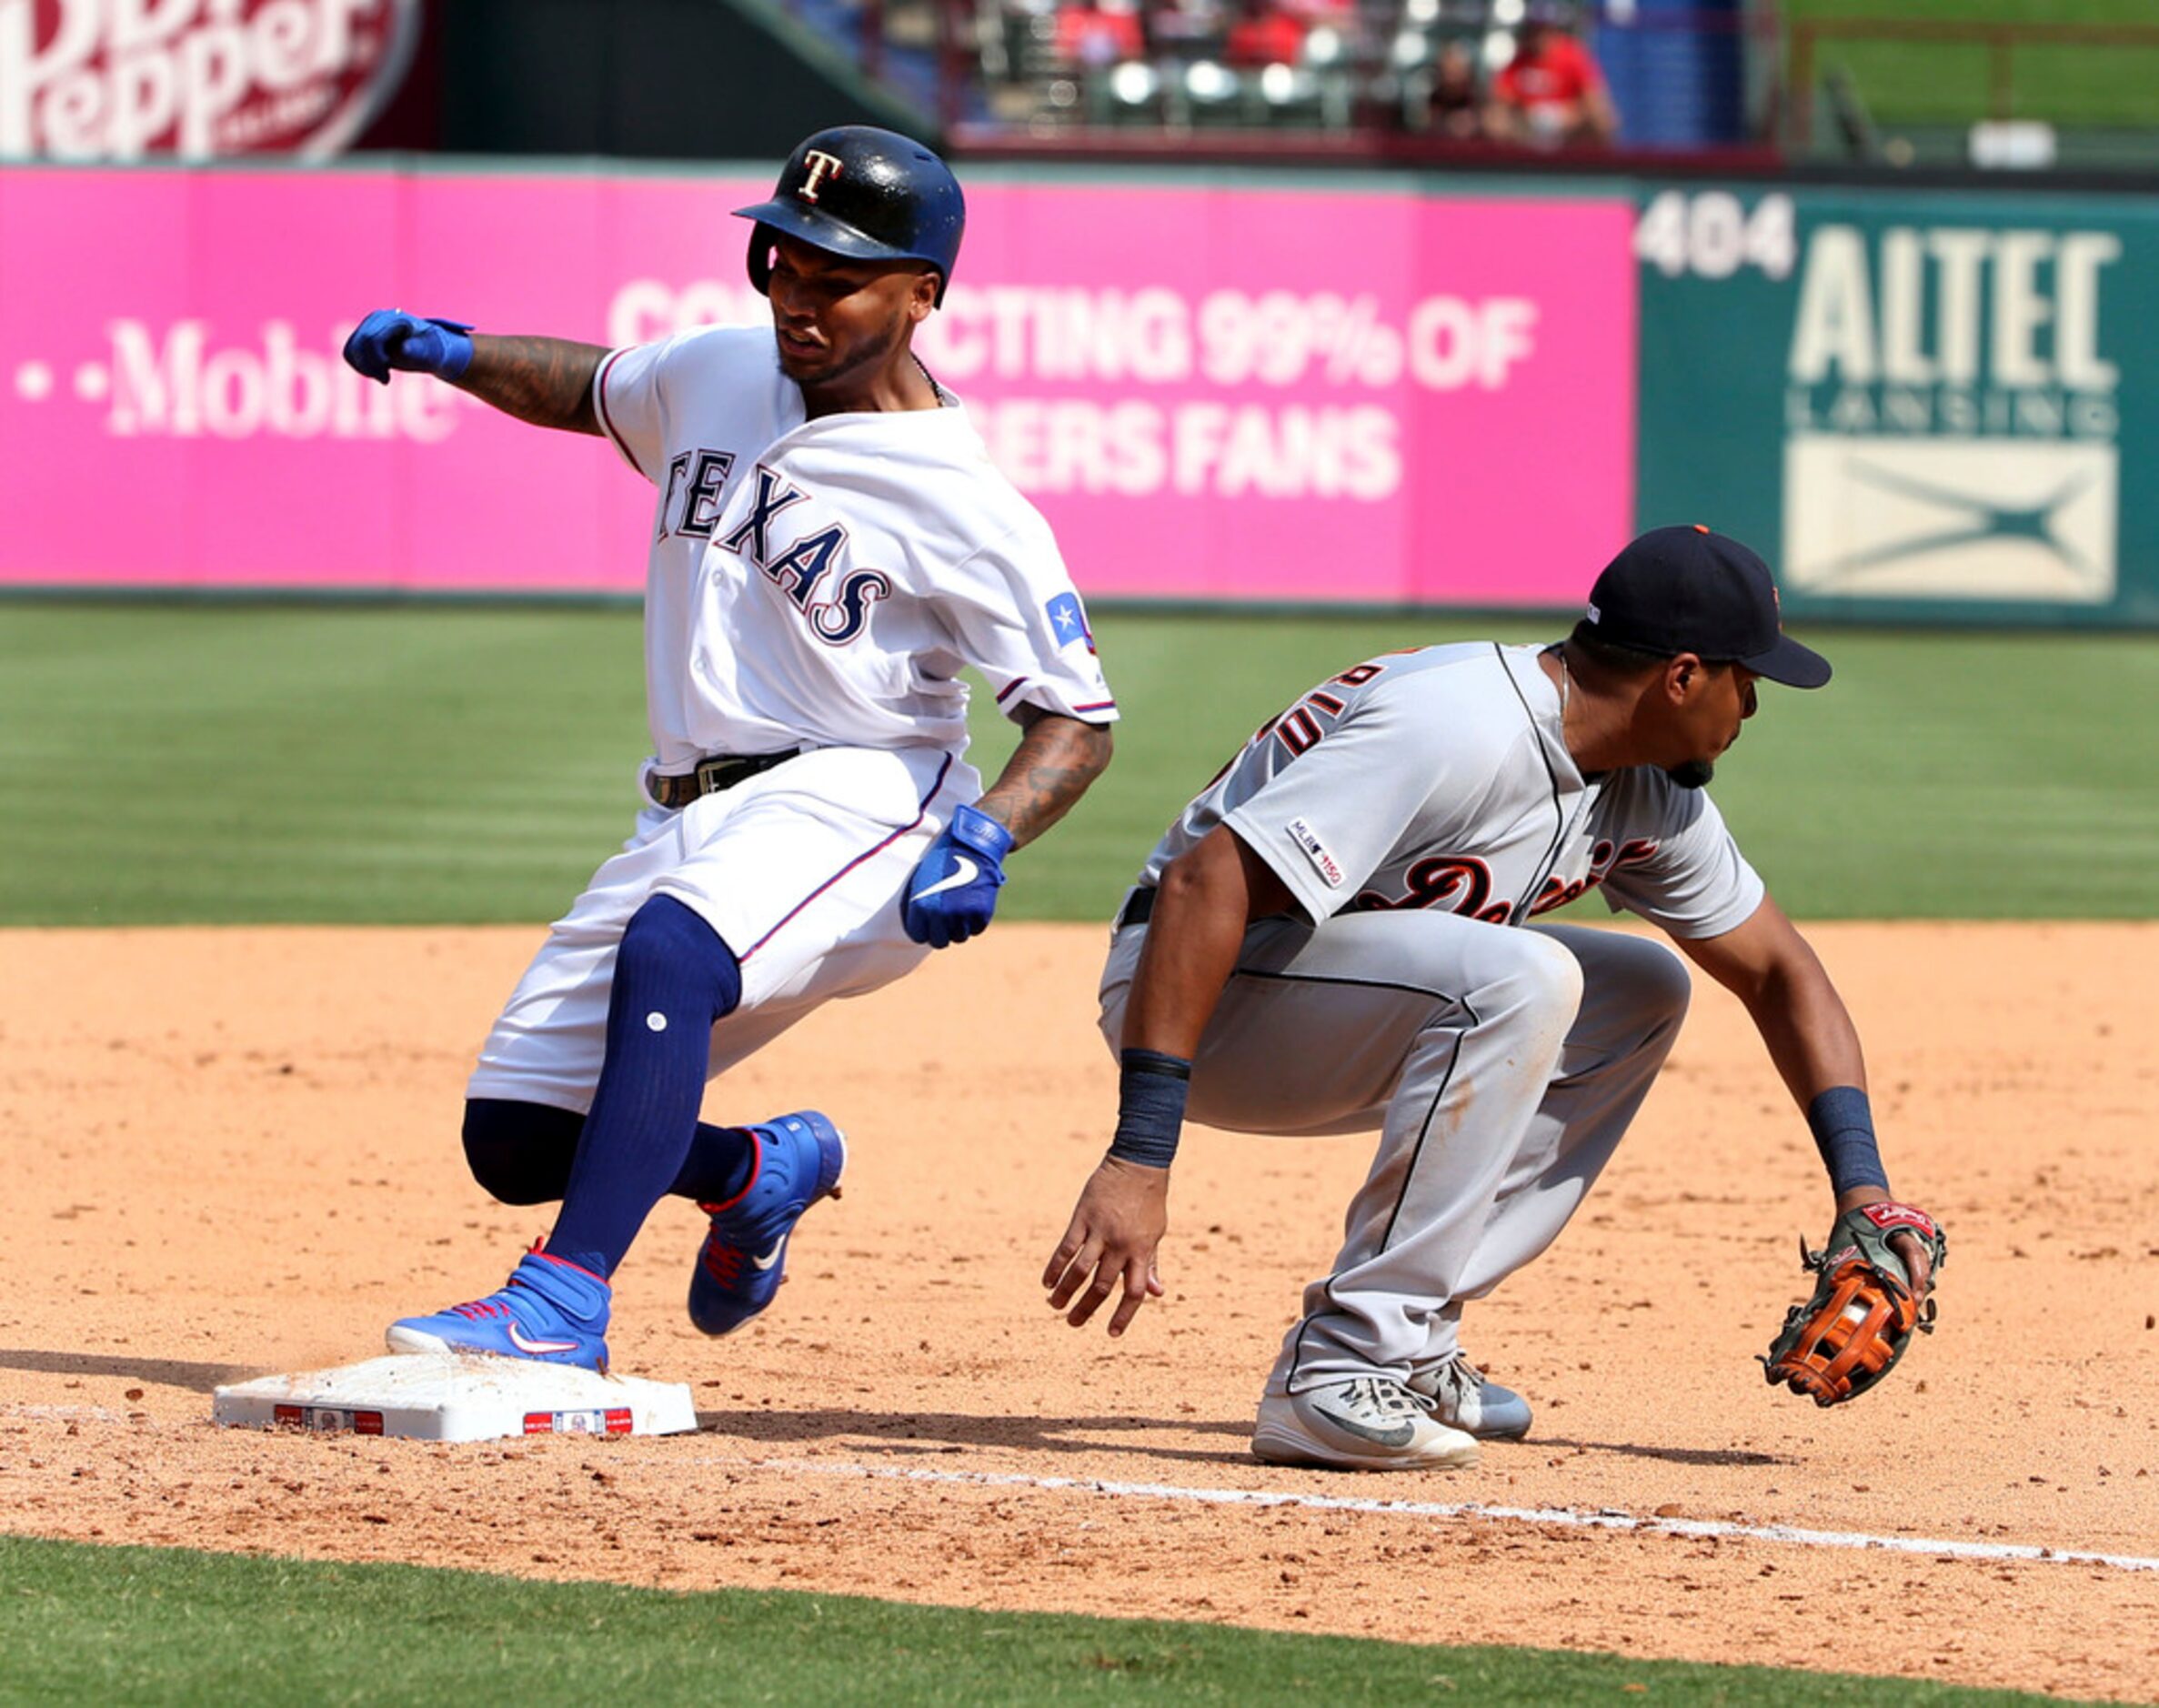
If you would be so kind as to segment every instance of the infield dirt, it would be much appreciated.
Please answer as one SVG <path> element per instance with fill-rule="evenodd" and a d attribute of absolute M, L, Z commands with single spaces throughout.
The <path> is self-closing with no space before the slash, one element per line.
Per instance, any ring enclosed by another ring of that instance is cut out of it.
<path fill-rule="evenodd" d="M 0 1524 L 20 1533 L 353 1560 L 390 1560 L 682 1588 L 757 1584 L 974 1606 L 1153 1616 L 1439 1643 L 1508 1643 L 1807 1668 L 1866 1653 L 1881 1673 L 2119 1700 L 2159 1697 L 2159 1573 L 2112 1565 L 1873 1552 L 1336 1507 L 1219 1505 L 1100 1484 L 1628 1513 L 2145 1557 L 2159 1555 L 2159 926 L 1821 926 L 1810 931 L 1861 1022 L 1893 1178 L 1947 1228 L 1940 1327 L 1873 1396 L 1830 1412 L 1766 1386 L 1753 1360 L 1803 1287 L 1795 1248 L 1826 1231 L 1828 1197 L 1808 1139 L 1736 1003 L 1703 987 L 1672 1060 L 1614 1165 L 1553 1251 L 1466 1316 L 1469 1349 L 1537 1406 L 1536 1430 L 1466 1472 L 1355 1477 L 1261 1467 L 1245 1451 L 1259 1385 L 1306 1280 L 1324 1271 L 1369 1141 L 1256 1140 L 1195 1129 L 1178 1164 L 1162 1300 L 1119 1342 L 1064 1327 L 1044 1303 L 1038 1275 L 1110 1128 L 1114 1074 L 1091 1022 L 1100 929 L 1005 925 L 878 997 L 829 1008 L 711 1090 L 715 1120 L 823 1107 L 850 1132 L 845 1196 L 806 1218 L 775 1309 L 723 1343 L 698 1336 L 680 1304 L 702 1221 L 688 1203 L 663 1203 L 619 1275 L 612 1350 L 621 1371 L 692 1384 L 700 1432 L 660 1441 L 547 1440 L 462 1447 L 221 1431 L 207 1421 L 217 1382 L 374 1356 L 389 1319 L 489 1291 L 548 1218 L 490 1202 L 465 1174 L 455 1134 L 469 1054 L 538 937 L 533 929 L 34 931 L 0 934 L 0 1100 L 13 1212 L 0 1296 Z"/>

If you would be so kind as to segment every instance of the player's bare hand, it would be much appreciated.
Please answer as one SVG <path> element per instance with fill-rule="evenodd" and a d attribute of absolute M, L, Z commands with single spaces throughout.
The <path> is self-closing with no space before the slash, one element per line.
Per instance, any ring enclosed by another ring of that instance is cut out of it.
<path fill-rule="evenodd" d="M 1925 1301 L 1933 1285 L 1932 1255 L 1924 1241 L 1910 1231 L 1902 1230 L 1889 1234 L 1888 1244 L 1901 1261 L 1916 1299 Z M 1888 1193 L 1873 1188 L 1855 1189 L 1839 1196 L 1836 1205 L 1839 1215 L 1869 1203 L 1893 1202 Z"/>
<path fill-rule="evenodd" d="M 1915 1299 L 1924 1301 L 1930 1291 L 1933 1279 L 1931 1257 L 1924 1243 L 1915 1235 L 1907 1231 L 1901 1231 L 1890 1237 L 1889 1243 L 1903 1261 L 1906 1273 L 1912 1283 Z"/>
<path fill-rule="evenodd" d="M 1169 1170 L 1106 1157 L 1087 1182 L 1066 1231 L 1041 1276 L 1052 1308 L 1067 1311 L 1067 1321 L 1074 1327 L 1083 1326 L 1114 1296 L 1118 1301 L 1107 1326 L 1111 1337 L 1120 1336 L 1149 1298 L 1160 1296 L 1163 1291 L 1156 1268 L 1157 1251 L 1167 1228 Z"/>

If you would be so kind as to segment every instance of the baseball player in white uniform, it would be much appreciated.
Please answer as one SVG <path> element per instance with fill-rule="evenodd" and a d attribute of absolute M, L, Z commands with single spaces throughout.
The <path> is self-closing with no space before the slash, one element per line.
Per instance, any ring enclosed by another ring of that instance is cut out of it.
<path fill-rule="evenodd" d="M 1101 981 L 1101 1028 L 1122 1064 L 1120 1126 L 1042 1276 L 1051 1302 L 1079 1326 L 1114 1297 L 1109 1331 L 1120 1335 L 1159 1286 L 1170 1165 L 1185 1116 L 1240 1132 L 1320 1135 L 1380 1128 L 1380 1144 L 1330 1274 L 1311 1283 L 1264 1390 L 1252 1449 L 1267 1462 L 1371 1469 L 1474 1464 L 1480 1438 L 1523 1436 L 1531 1420 L 1522 1397 L 1480 1376 L 1459 1339 L 1462 1302 L 1483 1296 L 1551 1245 L 1612 1153 L 1674 1042 L 1691 987 L 1681 959 L 1650 939 L 1533 919 L 1592 889 L 1656 924 L 1746 1004 L 1828 1162 L 1839 1211 L 1887 1200 L 1855 1030 L 1821 964 L 1741 854 L 1702 785 L 1755 707 L 1758 678 L 1811 688 L 1828 680 L 1829 665 L 1781 631 L 1774 585 L 1758 556 L 1706 528 L 1673 527 L 1637 538 L 1602 572 L 1570 638 L 1547 647 L 1449 644 L 1375 658 L 1319 686 L 1270 723 L 1189 807 L 1150 857 L 1120 914 Z M 1924 1252 L 1904 1234 L 1917 1282 L 1925 1291 Z"/>
<path fill-rule="evenodd" d="M 936 155 L 893 133 L 852 126 L 817 133 L 789 157 L 771 200 L 750 208 L 749 276 L 771 300 L 771 327 L 698 329 L 632 349 L 476 334 L 461 324 L 380 310 L 360 324 L 345 353 L 360 372 L 428 371 L 527 421 L 606 436 L 657 491 L 644 618 L 651 753 L 639 774 L 646 802 L 630 837 L 553 929 L 492 1030 L 469 1084 L 464 1144 L 477 1179 L 505 1202 L 563 1201 L 553 1228 L 494 1295 L 391 1326 L 392 1350 L 480 1351 L 605 1368 L 613 1271 L 662 1195 L 692 1197 L 712 1218 L 689 1287 L 690 1316 L 707 1333 L 727 1333 L 762 1310 L 778 1288 L 788 1237 L 808 1205 L 838 1191 L 846 1148 L 837 1125 L 812 1110 L 740 1128 L 698 1122 L 705 1084 L 829 1000 L 873 990 L 989 923 L 1007 855 L 1056 822 L 1108 762 L 1115 713 L 1078 596 L 1041 516 L 997 472 L 965 412 L 911 354 L 912 333 L 943 297 L 964 225 L 959 188 Z M 1024 734 L 989 789 L 968 763 L 964 665 L 982 672 Z"/>

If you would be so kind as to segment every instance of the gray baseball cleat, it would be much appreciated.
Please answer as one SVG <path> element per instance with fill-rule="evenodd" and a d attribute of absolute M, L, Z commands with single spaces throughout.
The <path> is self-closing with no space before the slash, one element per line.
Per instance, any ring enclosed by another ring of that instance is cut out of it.
<path fill-rule="evenodd" d="M 1371 1471 L 1468 1468 L 1478 1463 L 1479 1449 L 1471 1435 L 1436 1420 L 1430 1403 L 1391 1378 L 1363 1377 L 1290 1395 L 1267 1394 L 1260 1402 L 1250 1451 L 1267 1463 Z"/>
<path fill-rule="evenodd" d="M 1457 1351 L 1438 1364 L 1412 1372 L 1408 1383 L 1410 1390 L 1431 1403 L 1434 1415 L 1442 1422 L 1479 1439 L 1521 1439 L 1528 1434 L 1533 1415 L 1528 1402 L 1518 1393 L 1484 1377 L 1463 1351 Z"/>

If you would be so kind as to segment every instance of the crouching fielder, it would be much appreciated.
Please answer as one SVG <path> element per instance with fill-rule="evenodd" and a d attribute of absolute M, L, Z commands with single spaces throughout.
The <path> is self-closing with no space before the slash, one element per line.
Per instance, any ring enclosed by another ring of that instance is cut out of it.
<path fill-rule="evenodd" d="M 1310 1285 L 1260 1400 L 1253 1451 L 1267 1462 L 1377 1469 L 1474 1464 L 1480 1438 L 1523 1436 L 1531 1416 L 1521 1397 L 1479 1376 L 1460 1341 L 1461 1311 L 1550 1246 L 1613 1152 L 1672 1048 L 1689 1000 L 1688 971 L 1661 942 L 1596 929 L 1531 921 L 1592 889 L 1656 924 L 1745 1004 L 1823 1150 L 1840 1213 L 1890 1198 L 1871 1130 L 1861 1044 L 1818 959 L 1742 858 L 1702 787 L 1756 707 L 1758 679 L 1819 688 L 1831 675 L 1825 660 L 1782 633 L 1770 572 L 1748 548 L 1700 528 L 1673 527 L 1637 538 L 1602 573 L 1570 638 L 1547 647 L 1449 644 L 1375 658 L 1320 686 L 1263 728 L 1163 837 L 1122 907 L 1101 982 L 1101 1026 L 1122 1064 L 1119 1129 L 1043 1273 L 1051 1303 L 1080 1326 L 1114 1299 L 1113 1336 L 1156 1294 L 1171 1160 L 1185 1116 L 1231 1130 L 1290 1136 L 1380 1130 L 1380 1143 L 1331 1273 Z M 1927 1288 L 1926 1249 L 1893 1234 L 1919 1297 Z"/>

